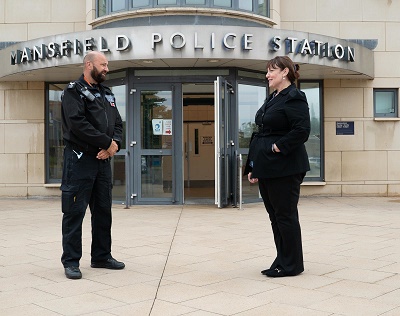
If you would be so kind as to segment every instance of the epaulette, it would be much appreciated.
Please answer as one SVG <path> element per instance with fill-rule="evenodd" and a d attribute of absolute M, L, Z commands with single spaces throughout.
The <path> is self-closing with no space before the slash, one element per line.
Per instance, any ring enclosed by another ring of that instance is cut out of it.
<path fill-rule="evenodd" d="M 70 89 L 74 89 L 76 85 L 76 82 L 72 81 L 73 82 L 70 82 L 67 88 Z"/>

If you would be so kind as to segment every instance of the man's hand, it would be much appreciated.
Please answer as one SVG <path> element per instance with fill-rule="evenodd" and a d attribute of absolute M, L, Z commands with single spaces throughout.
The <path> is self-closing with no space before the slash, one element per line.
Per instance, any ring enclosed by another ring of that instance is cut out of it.
<path fill-rule="evenodd" d="M 110 156 L 110 155 L 108 151 L 104 149 L 101 149 L 97 155 L 96 158 L 99 159 L 103 160 L 111 157 Z"/>
<path fill-rule="evenodd" d="M 113 157 L 118 150 L 118 145 L 113 139 L 110 146 L 107 150 L 107 153 L 108 151 L 110 157 Z"/>
<path fill-rule="evenodd" d="M 258 182 L 258 178 L 252 178 L 252 173 L 249 173 L 248 176 L 248 181 L 253 184 Z"/>

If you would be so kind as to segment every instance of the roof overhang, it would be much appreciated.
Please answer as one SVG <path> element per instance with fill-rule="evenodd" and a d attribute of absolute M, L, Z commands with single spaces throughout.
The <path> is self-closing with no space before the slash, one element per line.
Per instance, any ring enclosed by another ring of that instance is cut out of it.
<path fill-rule="evenodd" d="M 2 65 L 0 69 L 0 81 L 67 81 L 74 79 L 82 73 L 82 59 L 88 50 L 104 51 L 109 61 L 109 67 L 111 71 L 132 67 L 137 68 L 219 68 L 235 67 L 264 72 L 266 61 L 278 55 L 286 55 L 301 66 L 300 74 L 302 79 L 372 79 L 374 75 L 374 54 L 372 50 L 347 40 L 310 33 L 261 27 L 223 26 L 208 25 L 204 26 L 187 25 L 146 26 L 111 28 L 56 35 L 18 43 L 0 50 L 0 58 Z"/>

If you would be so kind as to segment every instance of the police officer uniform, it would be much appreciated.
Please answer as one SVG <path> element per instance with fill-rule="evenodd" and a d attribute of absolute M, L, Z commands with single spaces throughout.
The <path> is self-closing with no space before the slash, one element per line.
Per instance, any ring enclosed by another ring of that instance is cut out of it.
<path fill-rule="evenodd" d="M 63 138 L 65 143 L 63 172 L 61 189 L 62 193 L 62 210 L 63 214 L 62 225 L 62 238 L 63 252 L 61 260 L 64 267 L 78 267 L 82 254 L 82 223 L 87 207 L 90 206 L 92 230 L 91 263 L 105 262 L 111 258 L 111 227 L 112 181 L 110 159 L 101 160 L 96 157 L 100 150 L 109 148 L 113 140 L 118 144 L 119 150 L 122 139 L 123 127 L 121 117 L 117 109 L 114 95 L 110 89 L 100 84 L 92 85 L 85 81 L 83 74 L 77 81 L 71 82 L 63 92 L 62 103 L 62 116 Z"/>

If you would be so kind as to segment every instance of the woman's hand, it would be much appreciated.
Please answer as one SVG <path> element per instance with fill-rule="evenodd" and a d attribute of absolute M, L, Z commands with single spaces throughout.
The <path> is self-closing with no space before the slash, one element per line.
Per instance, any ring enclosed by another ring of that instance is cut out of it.
<path fill-rule="evenodd" d="M 250 172 L 248 175 L 248 180 L 250 183 L 254 183 L 253 184 L 258 182 L 258 178 L 253 178 L 251 177 L 252 173 Z"/>

